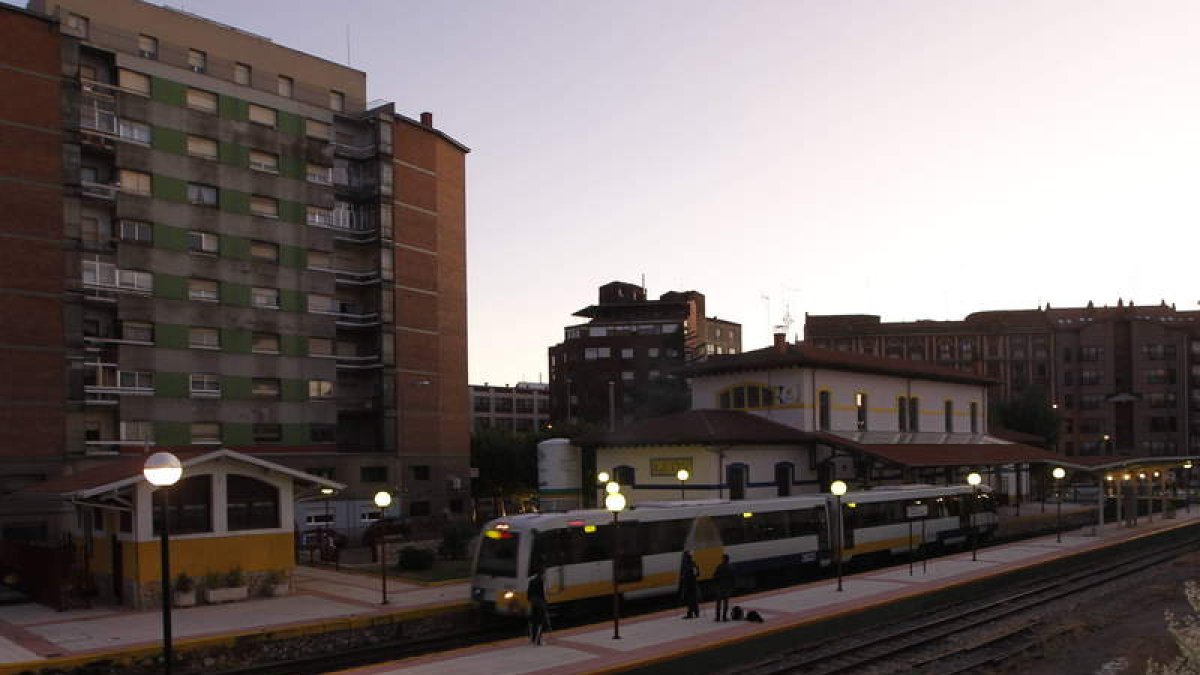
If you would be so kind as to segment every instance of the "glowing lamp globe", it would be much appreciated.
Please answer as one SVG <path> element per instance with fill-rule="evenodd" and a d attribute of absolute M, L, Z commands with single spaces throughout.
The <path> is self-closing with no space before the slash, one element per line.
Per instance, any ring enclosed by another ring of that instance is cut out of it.
<path fill-rule="evenodd" d="M 175 484 L 180 478 L 182 474 L 182 467 L 178 458 L 170 452 L 157 452 L 150 456 L 144 464 L 143 473 L 147 481 L 156 487 L 168 487 Z"/>
<path fill-rule="evenodd" d="M 384 509 L 391 505 L 392 499 L 390 493 L 383 491 L 379 491 L 374 496 L 374 502 L 377 507 L 381 509 Z"/>
<path fill-rule="evenodd" d="M 619 493 L 620 489 L 620 485 L 614 481 L 610 481 L 606 483 L 605 488 L 606 493 L 610 495 Z"/>
<path fill-rule="evenodd" d="M 847 492 L 847 486 L 845 482 L 840 480 L 835 480 L 830 486 L 831 493 L 839 497 L 843 495 Z"/>
<path fill-rule="evenodd" d="M 1064 478 L 1066 474 L 1065 469 L 1061 467 L 1055 467 L 1052 472 L 1053 478 L 1057 480 Z"/>
<path fill-rule="evenodd" d="M 619 492 L 613 492 L 606 495 L 605 500 L 605 509 L 614 513 L 622 512 L 626 506 L 626 497 Z"/>
<path fill-rule="evenodd" d="M 687 481 L 690 477 L 690 472 L 686 469 L 681 469 L 677 471 L 676 476 L 678 480 L 682 482 Z"/>
<path fill-rule="evenodd" d="M 975 472 L 971 472 L 967 477 L 967 483 L 972 486 L 977 486 L 981 483 L 982 479 L 979 473 Z"/>
<path fill-rule="evenodd" d="M 599 483 L 603 483 L 607 484 L 611 479 L 611 477 L 609 473 L 605 471 L 602 471 L 597 474 L 597 480 Z"/>

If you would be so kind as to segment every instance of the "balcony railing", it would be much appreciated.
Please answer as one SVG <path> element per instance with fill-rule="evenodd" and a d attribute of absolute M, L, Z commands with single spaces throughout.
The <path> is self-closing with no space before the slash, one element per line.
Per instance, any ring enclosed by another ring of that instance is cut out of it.
<path fill-rule="evenodd" d="M 380 325 L 381 321 L 378 313 L 368 313 L 356 311 L 342 311 L 333 313 L 336 325 L 351 328 L 358 328 L 375 326 Z"/>
<path fill-rule="evenodd" d="M 336 358 L 336 369 L 359 370 L 379 368 L 383 366 L 380 354 L 374 354 L 365 356 L 351 355 L 338 355 Z"/>
<path fill-rule="evenodd" d="M 334 151 L 336 155 L 358 159 L 366 159 L 378 154 L 378 145 L 371 143 L 363 145 L 352 145 L 339 142 L 334 143 Z"/>
<path fill-rule="evenodd" d="M 115 200 L 117 194 L 119 190 L 119 185 L 88 182 L 81 182 L 81 196 L 110 201 Z"/>
<path fill-rule="evenodd" d="M 378 270 L 358 272 L 348 270 L 334 269 L 335 277 L 335 283 L 343 285 L 362 286 L 377 284 L 381 282 L 381 276 Z"/>

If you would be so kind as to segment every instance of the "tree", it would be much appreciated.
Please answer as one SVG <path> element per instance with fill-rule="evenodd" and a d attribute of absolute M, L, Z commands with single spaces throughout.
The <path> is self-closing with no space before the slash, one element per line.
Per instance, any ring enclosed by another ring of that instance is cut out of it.
<path fill-rule="evenodd" d="M 1060 426 L 1060 416 L 1057 410 L 1053 408 L 1043 388 L 1034 384 L 1026 388 L 1008 401 L 998 403 L 992 410 L 992 421 L 1007 429 L 1039 436 L 1045 440 L 1046 447 L 1053 448 L 1057 443 Z"/>

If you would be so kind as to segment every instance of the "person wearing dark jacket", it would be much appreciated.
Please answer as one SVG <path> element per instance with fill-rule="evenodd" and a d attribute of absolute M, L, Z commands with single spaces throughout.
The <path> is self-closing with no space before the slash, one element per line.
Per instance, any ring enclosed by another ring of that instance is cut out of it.
<path fill-rule="evenodd" d="M 527 590 L 527 597 L 530 606 L 529 625 L 530 639 L 532 644 L 541 646 L 544 632 L 549 629 L 549 616 L 545 588 L 544 576 L 539 570 L 530 575 Z"/>
<path fill-rule="evenodd" d="M 681 561 L 679 586 L 680 598 L 687 608 L 687 612 L 684 619 L 690 619 L 699 617 L 699 569 L 691 555 L 690 551 L 685 551 L 682 556 Z"/>
<path fill-rule="evenodd" d="M 714 621 L 728 621 L 729 601 L 734 589 L 735 578 L 729 555 L 725 553 L 722 557 L 722 562 L 717 566 L 714 572 L 714 580 L 716 588 L 716 600 Z"/>

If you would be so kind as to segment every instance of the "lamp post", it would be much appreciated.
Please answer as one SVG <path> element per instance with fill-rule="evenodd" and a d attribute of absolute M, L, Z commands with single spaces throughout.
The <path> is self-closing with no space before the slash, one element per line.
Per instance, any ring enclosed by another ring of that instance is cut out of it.
<path fill-rule="evenodd" d="M 1062 496 L 1061 480 L 1065 477 L 1066 473 L 1065 469 L 1061 467 L 1055 467 L 1052 472 L 1055 482 L 1057 497 L 1056 528 L 1056 539 L 1057 543 L 1061 543 L 1061 518 Z"/>
<path fill-rule="evenodd" d="M 1186 476 L 1185 491 L 1185 512 L 1190 514 L 1190 505 L 1191 497 L 1190 493 L 1191 489 L 1191 470 L 1193 465 L 1191 461 L 1189 460 L 1184 462 L 1183 467 L 1187 472 Z"/>
<path fill-rule="evenodd" d="M 386 529 L 383 523 L 384 513 L 386 509 L 392 503 L 392 498 L 389 492 L 385 491 L 378 491 L 374 496 L 374 503 L 379 509 L 380 534 L 377 538 L 379 547 L 379 554 L 381 577 L 381 605 L 388 605 L 387 592 L 386 553 Z"/>
<path fill-rule="evenodd" d="M 972 549 L 972 561 L 977 561 L 977 529 L 975 521 L 976 502 L 978 498 L 978 487 L 982 480 L 980 474 L 976 472 L 970 472 L 967 477 L 967 482 L 972 488 L 971 507 L 969 511 L 969 521 L 971 533 Z"/>
<path fill-rule="evenodd" d="M 835 496 L 835 507 L 837 514 L 836 564 L 837 580 L 837 591 L 843 591 L 842 561 L 843 555 L 844 536 L 843 533 L 844 525 L 841 504 L 841 497 L 847 492 L 847 486 L 845 482 L 840 480 L 834 480 L 830 486 L 830 492 Z"/>
<path fill-rule="evenodd" d="M 679 469 L 676 474 L 676 476 L 680 483 L 681 493 L 681 500 L 685 499 L 685 483 L 690 477 L 690 472 L 686 469 Z"/>
<path fill-rule="evenodd" d="M 1147 476 L 1145 472 L 1139 472 L 1138 477 L 1139 480 L 1138 491 L 1140 495 L 1141 482 L 1146 482 L 1147 490 L 1148 516 L 1148 522 L 1153 523 L 1153 505 L 1152 482 L 1147 481 Z"/>
<path fill-rule="evenodd" d="M 614 482 L 610 482 L 606 486 L 605 508 L 613 515 L 613 548 L 612 571 L 613 609 L 613 639 L 620 639 L 619 628 L 619 600 L 618 577 L 618 563 L 620 555 L 620 539 L 618 530 L 619 520 L 619 513 L 626 508 L 626 497 L 619 492 L 619 486 Z"/>
<path fill-rule="evenodd" d="M 144 477 L 160 494 L 161 532 L 161 563 L 162 623 L 164 674 L 170 675 L 172 668 L 171 584 L 169 556 L 169 524 L 168 491 L 182 476 L 182 466 L 177 457 L 168 452 L 157 452 L 147 458 L 143 470 Z"/>

